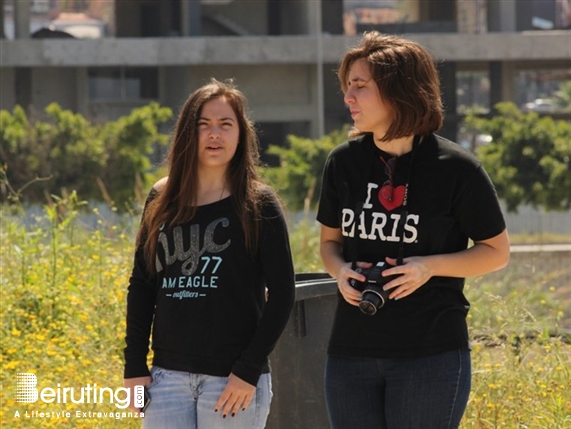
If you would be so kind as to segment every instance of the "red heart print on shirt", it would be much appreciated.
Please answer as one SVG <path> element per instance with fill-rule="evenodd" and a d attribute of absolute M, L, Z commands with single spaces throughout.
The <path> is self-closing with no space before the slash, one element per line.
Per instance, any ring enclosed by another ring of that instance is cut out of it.
<path fill-rule="evenodd" d="M 401 185 L 393 188 L 393 197 L 392 202 L 382 196 L 385 195 L 390 195 L 390 186 L 390 184 L 383 185 L 378 194 L 378 198 L 381 204 L 389 211 L 391 211 L 398 207 L 402 205 L 404 198 L 405 186 Z"/>

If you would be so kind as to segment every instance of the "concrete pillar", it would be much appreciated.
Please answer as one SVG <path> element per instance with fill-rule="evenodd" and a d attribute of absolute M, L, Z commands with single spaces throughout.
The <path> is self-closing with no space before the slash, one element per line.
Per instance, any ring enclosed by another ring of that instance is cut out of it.
<path fill-rule="evenodd" d="M 320 27 L 318 30 L 317 26 L 321 27 L 321 0 L 314 0 L 305 2 L 304 13 L 298 18 L 305 19 L 304 26 L 304 34 L 317 34 L 321 29 Z"/>
<path fill-rule="evenodd" d="M 4 11 L 4 0 L 0 0 L 0 39 L 4 39 L 5 38 L 4 25 L 5 16 Z"/>
<path fill-rule="evenodd" d="M 489 64 L 490 90 L 490 105 L 492 113 L 495 112 L 494 107 L 496 103 L 503 101 L 514 101 L 515 92 L 514 81 L 514 68 L 510 63 L 498 61 L 491 61 Z"/>
<path fill-rule="evenodd" d="M 29 67 L 15 67 L 15 99 L 16 103 L 25 109 L 28 109 L 32 104 L 32 69 Z"/>
<path fill-rule="evenodd" d="M 309 81 L 310 86 L 309 101 L 310 99 L 311 111 L 315 113 L 308 119 L 310 123 L 310 138 L 316 139 L 324 135 L 324 113 L 323 64 L 322 27 L 322 0 L 305 1 L 301 2 L 296 0 L 282 0 L 281 9 L 282 18 L 286 18 L 283 22 L 288 27 L 284 28 L 286 33 L 293 34 L 309 34 L 315 36 L 315 63 L 309 66 L 308 71 L 311 77 Z"/>
<path fill-rule="evenodd" d="M 88 67 L 78 67 L 76 70 L 76 89 L 77 93 L 76 102 L 76 111 L 80 113 L 84 116 L 88 117 L 92 114 L 89 110 L 90 103 L 89 102 L 89 84 Z"/>
<path fill-rule="evenodd" d="M 312 123 L 312 132 L 313 138 L 321 138 L 324 134 L 324 105 L 323 60 L 323 46 L 322 39 L 323 35 L 322 26 L 322 0 L 315 0 L 307 2 L 309 10 L 312 12 L 307 14 L 314 22 L 308 21 L 308 28 L 312 34 L 316 34 L 316 94 L 315 98 L 316 116 L 315 120 Z"/>
<path fill-rule="evenodd" d="M 422 13 L 421 9 L 423 4 L 426 3 L 421 0 L 410 0 L 406 3 L 407 7 L 406 11 L 407 13 L 407 21 L 410 22 L 416 22 L 421 20 L 421 13 Z"/>
<path fill-rule="evenodd" d="M 314 1 L 285 0 L 281 0 L 280 14 L 281 14 L 282 34 L 289 34 L 296 35 L 311 34 L 311 29 L 315 27 L 315 15 L 316 11 Z"/>
<path fill-rule="evenodd" d="M 200 0 L 181 0 L 181 31 L 183 37 L 198 36 L 202 35 L 201 20 L 202 17 L 201 4 Z"/>
<path fill-rule="evenodd" d="M 281 22 L 282 18 L 281 7 L 281 0 L 270 0 L 267 5 L 267 21 L 268 23 L 267 34 L 271 36 L 276 35 L 282 35 L 282 26 Z"/>
<path fill-rule="evenodd" d="M 343 0 L 322 0 L 322 29 L 325 34 L 343 34 Z"/>
<path fill-rule="evenodd" d="M 511 101 L 515 101 L 515 80 L 516 68 L 513 62 L 506 62 L 508 61 L 502 63 L 503 73 L 502 88 L 502 92 L 504 100 Z"/>
<path fill-rule="evenodd" d="M 188 2 L 185 0 L 181 0 L 181 9 L 180 7 L 181 13 L 180 17 L 181 21 L 181 36 L 184 37 L 189 37 L 190 33 L 190 8 Z"/>
<path fill-rule="evenodd" d="M 429 20 L 434 21 L 455 21 L 457 13 L 456 12 L 456 0 L 441 0 L 437 1 L 424 2 L 428 4 L 429 14 Z"/>
<path fill-rule="evenodd" d="M 438 65 L 438 70 L 440 78 L 441 84 L 442 99 L 445 111 L 445 118 L 443 126 L 439 133 L 441 135 L 449 140 L 456 141 L 457 137 L 458 123 L 459 119 L 457 113 L 456 88 L 456 62 L 445 62 Z"/>
<path fill-rule="evenodd" d="M 12 111 L 14 107 L 17 103 L 15 97 L 15 67 L 2 67 L 0 74 L 0 110 L 8 110 Z M 0 40 L 0 45 L 2 42 Z"/>
<path fill-rule="evenodd" d="M 532 19 L 534 15 L 534 2 L 528 0 L 520 1 L 513 2 L 517 3 L 516 12 L 516 22 L 515 31 L 524 31 L 533 29 L 532 23 Z M 543 7 L 548 6 L 547 4 Z M 544 3 L 549 3 L 544 1 Z"/>
<path fill-rule="evenodd" d="M 514 0 L 509 1 L 503 0 L 488 0 L 487 7 L 488 32 L 516 32 L 516 1 Z"/>
<path fill-rule="evenodd" d="M 502 81 L 503 79 L 502 66 L 501 62 L 497 61 L 493 61 L 489 63 L 490 90 L 490 110 L 492 113 L 496 113 L 495 104 L 503 100 L 502 93 Z"/>
<path fill-rule="evenodd" d="M 19 0 L 14 2 L 14 15 L 15 39 L 30 39 L 30 16 L 31 0 Z"/>

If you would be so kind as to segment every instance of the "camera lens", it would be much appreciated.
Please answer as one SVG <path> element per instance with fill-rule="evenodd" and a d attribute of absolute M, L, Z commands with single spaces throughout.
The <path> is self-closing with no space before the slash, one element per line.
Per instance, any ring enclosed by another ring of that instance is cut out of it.
<path fill-rule="evenodd" d="M 368 301 L 362 301 L 359 303 L 359 307 L 362 312 L 367 315 L 372 315 L 376 314 L 377 310 L 377 308 L 375 305 Z"/>
<path fill-rule="evenodd" d="M 383 307 L 387 298 L 387 292 L 382 289 L 382 287 L 376 284 L 369 284 L 363 292 L 362 296 L 362 300 L 359 304 L 361 311 L 365 314 L 370 315 L 374 315 L 377 311 L 379 309 Z"/>

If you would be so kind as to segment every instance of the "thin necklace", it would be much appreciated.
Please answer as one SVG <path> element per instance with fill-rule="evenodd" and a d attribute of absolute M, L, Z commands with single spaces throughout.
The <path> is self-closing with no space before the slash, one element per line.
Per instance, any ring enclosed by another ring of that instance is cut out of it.
<path fill-rule="evenodd" d="M 225 183 L 224 183 L 220 196 L 218 201 L 222 200 L 225 190 Z"/>

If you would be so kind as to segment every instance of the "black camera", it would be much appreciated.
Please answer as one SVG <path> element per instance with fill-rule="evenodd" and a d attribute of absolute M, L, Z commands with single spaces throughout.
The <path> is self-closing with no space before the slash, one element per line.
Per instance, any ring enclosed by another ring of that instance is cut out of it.
<path fill-rule="evenodd" d="M 377 310 L 383 307 L 388 299 L 389 292 L 383 290 L 383 286 L 399 275 L 393 275 L 385 277 L 382 276 L 382 272 L 392 267 L 382 262 L 378 262 L 374 267 L 366 269 L 362 268 L 356 268 L 355 271 L 365 276 L 367 281 L 361 282 L 351 278 L 349 284 L 356 289 L 362 291 L 362 299 L 358 306 L 364 314 L 371 315 L 376 314 Z"/>

